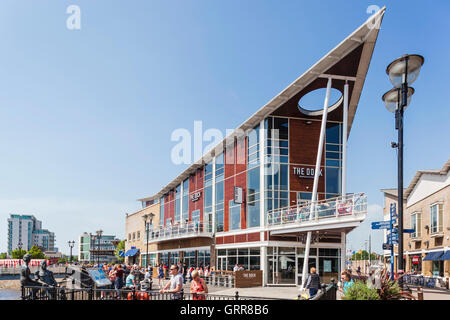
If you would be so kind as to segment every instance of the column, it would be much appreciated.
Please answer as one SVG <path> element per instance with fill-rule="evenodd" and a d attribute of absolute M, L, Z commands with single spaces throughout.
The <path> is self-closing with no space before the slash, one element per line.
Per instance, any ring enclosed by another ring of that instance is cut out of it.
<path fill-rule="evenodd" d="M 268 275 L 269 269 L 267 263 L 267 248 L 268 247 L 265 246 L 261 247 L 260 256 L 260 261 L 261 269 L 263 272 L 263 286 L 266 286 L 267 284 Z"/>
<path fill-rule="evenodd" d="M 345 270 L 347 269 L 346 262 L 346 234 L 345 232 L 341 232 L 341 266 L 340 271 Z"/>
<path fill-rule="evenodd" d="M 264 120 L 261 120 L 260 125 L 259 137 L 259 141 L 260 169 L 260 225 L 264 230 L 266 226 L 265 207 L 265 189 L 264 185 L 265 163 L 265 135 Z M 260 231 L 260 241 L 264 241 L 264 231 Z"/>

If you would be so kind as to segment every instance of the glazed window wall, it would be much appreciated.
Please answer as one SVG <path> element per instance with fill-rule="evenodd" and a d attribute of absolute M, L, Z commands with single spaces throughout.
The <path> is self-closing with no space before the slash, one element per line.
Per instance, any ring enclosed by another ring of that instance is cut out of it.
<path fill-rule="evenodd" d="M 175 212 L 174 221 L 175 223 L 180 221 L 181 217 L 181 207 L 180 203 L 181 193 L 181 184 L 177 186 L 175 190 Z"/>
<path fill-rule="evenodd" d="M 205 165 L 204 182 L 204 215 L 207 225 L 207 231 L 210 232 L 212 231 L 212 226 L 209 224 L 212 223 L 212 174 L 213 166 L 211 161 L 210 163 L 209 163 Z"/>
<path fill-rule="evenodd" d="M 234 203 L 234 200 L 230 200 L 229 203 L 229 229 L 232 230 L 236 230 L 241 229 L 241 205 L 239 204 Z"/>
<path fill-rule="evenodd" d="M 161 197 L 160 200 L 160 226 L 163 226 L 164 224 L 164 197 Z"/>
<path fill-rule="evenodd" d="M 325 171 L 326 191 L 326 198 L 336 197 L 341 194 L 341 183 L 342 161 L 342 124 L 336 123 L 328 123 L 326 128 L 325 161 L 326 167 Z"/>
<path fill-rule="evenodd" d="M 182 221 L 186 222 L 189 218 L 189 179 L 187 179 L 183 181 L 183 186 L 182 205 Z"/>
<path fill-rule="evenodd" d="M 285 118 L 280 118 L 270 117 L 265 120 L 266 149 L 265 170 L 264 176 L 265 186 L 265 212 L 275 209 L 285 207 L 289 205 L 289 168 L 288 164 L 289 160 L 289 121 Z"/>
<path fill-rule="evenodd" d="M 216 169 L 215 174 L 216 184 L 215 188 L 216 188 L 215 192 L 216 208 L 215 207 L 216 213 L 216 232 L 220 232 L 224 230 L 224 152 L 222 154 L 216 157 Z"/>
<path fill-rule="evenodd" d="M 216 265 L 218 270 L 225 270 L 232 271 L 236 264 L 241 265 L 246 270 L 260 270 L 260 247 L 256 248 L 250 248 L 228 249 L 221 249 L 217 250 L 217 263 Z"/>
<path fill-rule="evenodd" d="M 260 156 L 260 149 L 259 136 L 260 126 L 257 126 L 248 134 L 247 165 L 247 228 L 257 227 L 260 226 Z"/>

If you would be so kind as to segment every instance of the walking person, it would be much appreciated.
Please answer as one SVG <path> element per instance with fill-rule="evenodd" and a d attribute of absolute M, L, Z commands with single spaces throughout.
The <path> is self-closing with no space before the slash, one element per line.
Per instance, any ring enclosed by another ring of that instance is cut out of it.
<path fill-rule="evenodd" d="M 164 278 L 164 268 L 162 264 L 160 262 L 158 269 L 158 284 L 161 290 L 162 287 L 161 283 Z"/>
<path fill-rule="evenodd" d="M 183 298 L 183 284 L 181 275 L 178 270 L 178 266 L 173 264 L 170 268 L 170 272 L 171 276 L 170 281 L 166 284 L 164 288 L 159 291 L 161 293 L 171 293 L 171 300 L 182 300 Z"/>
<path fill-rule="evenodd" d="M 117 298 L 120 299 L 120 290 L 122 289 L 123 285 L 123 280 L 124 272 L 122 268 L 122 265 L 119 264 L 115 273 L 116 277 L 115 276 L 114 287 L 117 293 Z"/>
<path fill-rule="evenodd" d="M 206 300 L 205 294 L 208 293 L 208 288 L 204 280 L 199 276 L 199 272 L 195 270 L 192 274 L 193 281 L 191 281 L 190 291 L 193 295 L 193 300 Z"/>
<path fill-rule="evenodd" d="M 306 284 L 306 288 L 310 290 L 309 291 L 310 298 L 314 297 L 317 293 L 320 288 L 320 278 L 318 274 L 317 275 L 316 270 L 313 266 L 310 270 L 310 273 L 307 279 Z"/>

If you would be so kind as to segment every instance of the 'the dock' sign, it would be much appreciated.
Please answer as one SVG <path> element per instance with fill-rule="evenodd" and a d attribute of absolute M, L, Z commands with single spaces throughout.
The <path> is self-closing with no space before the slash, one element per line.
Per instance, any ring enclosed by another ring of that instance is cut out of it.
<path fill-rule="evenodd" d="M 300 177 L 301 178 L 314 178 L 315 173 L 315 169 L 313 168 L 297 167 L 293 167 L 294 173 L 296 175 Z M 319 174 L 319 176 L 322 176 L 322 169 L 320 169 Z"/>

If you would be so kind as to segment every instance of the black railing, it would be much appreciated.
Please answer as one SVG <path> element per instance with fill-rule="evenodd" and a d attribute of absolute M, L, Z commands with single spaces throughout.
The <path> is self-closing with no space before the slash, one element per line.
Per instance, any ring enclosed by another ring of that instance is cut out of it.
<path fill-rule="evenodd" d="M 182 292 L 178 294 L 166 293 L 160 293 L 156 290 L 143 291 L 130 289 L 117 290 L 113 289 L 94 289 L 90 288 L 76 289 L 60 287 L 48 287 L 26 286 L 21 288 L 21 296 L 22 300 L 276 300 L 274 299 L 258 297 L 240 296 L 237 290 L 234 295 L 229 295 L 207 294 L 199 295 L 192 293 Z"/>
<path fill-rule="evenodd" d="M 308 299 L 309 300 L 336 300 L 336 298 L 337 286 L 333 279 L 330 284 L 327 286 L 326 284 L 322 284 L 322 287 L 316 295 Z"/>

